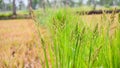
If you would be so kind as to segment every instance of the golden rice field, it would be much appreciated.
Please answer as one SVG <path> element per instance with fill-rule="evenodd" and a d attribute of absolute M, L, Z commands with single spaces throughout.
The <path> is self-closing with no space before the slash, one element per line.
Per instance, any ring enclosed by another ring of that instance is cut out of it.
<path fill-rule="evenodd" d="M 41 68 L 40 65 L 41 67 L 40 59 L 39 61 L 39 56 L 41 52 L 41 48 L 38 37 L 37 36 L 37 35 L 33 21 L 30 19 L 23 19 L 21 20 L 0 20 L 0 68 L 14 68 L 19 67 L 17 68 L 22 68 L 23 66 L 23 64 L 25 68 L 32 66 L 35 68 L 39 66 L 39 68 Z M 41 29 L 41 33 L 43 33 L 44 35 L 45 30 L 43 29 Z M 39 51 L 39 55 L 38 53 Z"/>

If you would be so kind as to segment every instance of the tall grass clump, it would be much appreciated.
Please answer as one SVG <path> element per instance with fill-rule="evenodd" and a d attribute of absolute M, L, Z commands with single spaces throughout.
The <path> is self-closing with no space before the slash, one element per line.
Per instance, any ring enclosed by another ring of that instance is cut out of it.
<path fill-rule="evenodd" d="M 48 35 L 49 33 L 50 42 L 43 42 L 45 43 L 49 43 L 48 49 L 44 52 L 49 52 L 43 54 L 49 54 L 49 57 L 51 58 L 47 58 L 46 63 L 49 64 L 45 67 L 50 68 L 48 67 L 55 68 L 119 68 L 120 66 L 120 45 L 120 28 L 116 28 L 115 31 L 115 33 L 112 38 L 110 37 L 109 33 L 110 29 L 110 25 L 111 21 L 107 21 L 107 19 L 102 19 L 102 23 L 109 23 L 99 26 L 100 23 L 96 23 L 96 24 L 93 29 L 87 25 L 85 21 L 83 19 L 82 21 L 82 16 L 79 16 L 71 12 L 73 11 L 69 9 L 61 9 L 59 10 L 55 10 L 53 14 L 52 12 L 51 14 L 45 23 L 45 24 L 47 27 Z M 104 15 L 103 18 L 105 18 Z M 46 45 L 44 44 L 43 44 L 44 46 Z M 44 40 L 46 39 L 41 39 Z M 46 55 L 45 56 L 46 58 Z"/>

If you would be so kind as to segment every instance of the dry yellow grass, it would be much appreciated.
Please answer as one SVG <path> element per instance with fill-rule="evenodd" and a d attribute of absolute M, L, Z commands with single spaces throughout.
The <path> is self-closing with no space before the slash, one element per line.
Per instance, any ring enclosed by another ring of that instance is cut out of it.
<path fill-rule="evenodd" d="M 36 68 L 41 68 L 42 63 L 39 62 L 41 62 L 40 59 L 43 54 L 41 53 L 43 53 L 41 49 L 40 42 L 39 44 L 39 39 L 37 35 L 33 21 L 29 19 L 24 19 L 20 20 L 1 20 L 0 23 L 0 68 L 24 68 L 22 67 L 28 68 L 26 67 L 31 68 L 29 67 Z M 44 29 L 41 29 L 41 33 L 44 33 Z"/>
<path fill-rule="evenodd" d="M 32 21 L 33 20 L 1 20 L 0 23 L 1 24 L 0 27 L 0 45 L 9 45 L 14 43 L 15 42 L 19 44 L 25 43 L 32 39 L 32 38 L 34 35 L 34 28 L 33 30 L 34 27 Z"/>

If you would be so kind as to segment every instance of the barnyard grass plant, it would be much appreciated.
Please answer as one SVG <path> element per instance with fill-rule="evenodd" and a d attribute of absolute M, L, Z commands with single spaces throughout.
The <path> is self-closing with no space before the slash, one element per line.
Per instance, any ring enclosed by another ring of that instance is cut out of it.
<path fill-rule="evenodd" d="M 111 38 L 110 34 L 109 36 L 111 23 L 114 24 L 114 20 L 116 20 L 113 18 L 115 14 L 112 14 L 112 18 L 111 20 L 107 19 L 106 14 L 103 14 L 101 19 L 101 23 L 97 23 L 93 26 L 92 26 L 93 28 L 87 25 L 86 20 L 85 22 L 82 18 L 82 16 L 79 16 L 72 12 L 72 10 L 68 9 L 64 8 L 66 9 L 60 9 L 56 10 L 52 13 L 53 10 L 45 13 L 48 15 L 47 19 L 45 15 L 42 19 L 44 19 L 44 23 L 46 27 L 47 25 L 46 29 L 49 35 L 50 40 L 51 38 L 50 42 L 46 42 L 42 43 L 44 47 L 45 45 L 45 43 L 49 43 L 48 49 L 43 48 L 44 52 L 49 52 L 47 53 L 43 53 L 47 55 L 45 55 L 46 61 L 46 67 L 49 68 L 119 68 L 120 66 L 120 27 L 119 25 L 115 28 L 114 33 Z M 41 15 L 38 14 L 37 17 L 38 23 L 40 22 L 39 18 L 43 17 Z M 47 39 L 42 38 L 42 42 Z M 46 57 L 49 55 L 49 58 Z M 119 24 L 118 21 L 117 24 Z M 38 17 L 40 16 L 42 17 Z M 88 20 L 87 22 L 89 22 Z M 118 18 L 119 20 L 119 17 Z M 45 51 L 46 50 L 48 51 Z"/>

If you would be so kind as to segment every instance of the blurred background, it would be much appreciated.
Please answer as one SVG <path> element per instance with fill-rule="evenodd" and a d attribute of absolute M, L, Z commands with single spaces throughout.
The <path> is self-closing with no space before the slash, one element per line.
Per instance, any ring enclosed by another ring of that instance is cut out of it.
<path fill-rule="evenodd" d="M 42 9 L 49 8 L 59 8 L 68 6 L 71 7 L 82 7 L 80 6 L 84 7 L 83 6 L 89 7 L 88 6 L 95 10 L 97 8 L 101 8 L 106 7 L 104 8 L 116 7 L 120 6 L 120 0 L 0 0 L 0 12 L 5 12 L 3 13 L 10 11 L 12 11 L 13 10 L 15 14 L 15 10 L 23 10 L 27 11 L 30 6 L 35 10 L 37 9 L 44 8 Z"/>

